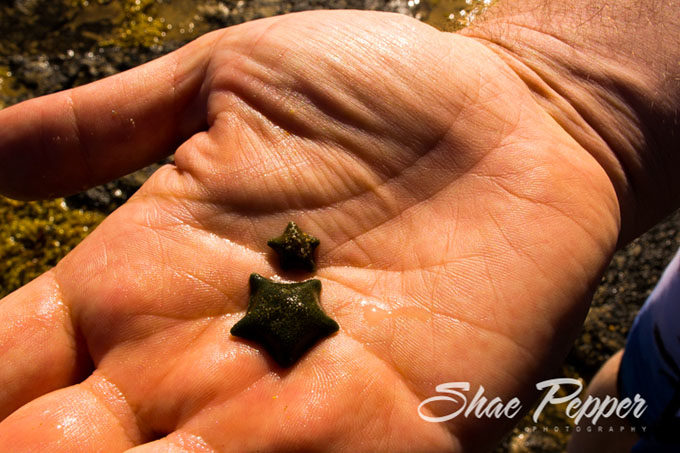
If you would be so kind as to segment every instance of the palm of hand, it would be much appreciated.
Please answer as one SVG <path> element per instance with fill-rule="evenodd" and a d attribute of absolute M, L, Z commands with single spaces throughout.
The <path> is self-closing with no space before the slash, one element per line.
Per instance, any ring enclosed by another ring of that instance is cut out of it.
<path fill-rule="evenodd" d="M 206 117 L 210 128 L 186 141 L 175 154 L 176 165 L 161 168 L 127 204 L 112 215 L 52 272 L 7 298 L 4 307 L 46 306 L 44 318 L 31 315 L 32 323 L 61 323 L 58 336 L 50 334 L 50 359 L 39 355 L 38 364 L 61 363 L 47 372 L 25 364 L 26 357 L 13 357 L 14 381 L 44 373 L 39 385 L 18 384 L 0 402 L 6 413 L 49 390 L 66 386 L 84 369 L 82 356 L 89 354 L 96 369 L 85 381 L 34 400 L 0 423 L 0 446 L 28 445 L 66 451 L 93 448 L 116 451 L 169 435 L 139 450 L 181 445 L 188 451 L 276 450 L 428 451 L 485 446 L 508 424 L 460 417 L 446 424 L 427 423 L 418 416 L 418 406 L 442 382 L 467 381 L 505 399 L 530 395 L 535 380 L 561 360 L 587 307 L 583 302 L 614 247 L 617 232 L 615 196 L 602 169 L 537 106 L 522 83 L 485 46 L 463 37 L 443 34 L 405 17 L 346 12 L 303 14 L 245 24 L 211 35 L 200 98 L 192 108 Z M 339 333 L 319 343 L 290 370 L 277 368 L 259 346 L 230 337 L 229 331 L 248 305 L 248 274 L 281 275 L 265 241 L 279 234 L 290 219 L 321 240 L 315 277 L 323 281 L 322 306 L 340 325 Z M 452 407 L 428 406 L 424 411 L 445 415 Z"/>

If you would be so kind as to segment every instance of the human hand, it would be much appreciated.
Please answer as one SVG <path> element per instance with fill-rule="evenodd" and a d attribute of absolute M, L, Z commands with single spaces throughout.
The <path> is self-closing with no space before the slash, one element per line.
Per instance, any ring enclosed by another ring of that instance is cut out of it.
<path fill-rule="evenodd" d="M 0 188 L 10 196 L 29 197 L 67 193 L 111 178 L 158 159 L 179 142 L 174 165 L 164 166 L 122 207 L 112 214 L 56 268 L 0 301 L 0 413 L 0 451 L 169 451 L 339 450 L 354 451 L 468 451 L 490 447 L 513 421 L 458 417 L 442 425 L 421 420 L 417 406 L 442 382 L 467 381 L 506 401 L 515 396 L 529 400 L 534 384 L 560 364 L 587 310 L 587 299 L 615 247 L 619 225 L 618 199 L 606 173 L 536 102 L 526 86 L 497 55 L 475 39 L 442 33 L 404 16 L 363 12 L 310 12 L 256 21 L 209 34 L 174 53 L 136 69 L 87 86 L 23 103 L 0 112 Z M 291 220 L 321 240 L 315 277 L 323 281 L 322 306 L 341 325 L 339 333 L 320 342 L 290 369 L 279 369 L 261 348 L 228 334 L 247 307 L 249 274 L 280 275 L 266 243 Z M 434 415 L 446 414 L 452 407 L 430 405 Z"/>

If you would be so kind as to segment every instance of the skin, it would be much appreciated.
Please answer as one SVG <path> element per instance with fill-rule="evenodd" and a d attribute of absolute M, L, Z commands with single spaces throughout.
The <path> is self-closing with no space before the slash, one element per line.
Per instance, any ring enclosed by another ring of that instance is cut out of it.
<path fill-rule="evenodd" d="M 587 453 L 613 453 L 631 450 L 640 437 L 635 433 L 631 432 L 631 427 L 627 419 L 613 418 L 603 418 L 598 425 L 602 427 L 602 432 L 588 432 L 588 423 L 580 422 L 581 430 L 574 432 L 570 439 L 567 452 L 572 453 L 582 452 Z M 608 359 L 589 384 L 587 391 L 588 396 L 598 397 L 602 400 L 607 396 L 619 397 L 617 389 L 617 376 L 623 353 L 622 349 Z M 624 431 L 620 432 L 623 425 Z"/>
<path fill-rule="evenodd" d="M 428 423 L 418 417 L 417 406 L 443 382 L 464 381 L 506 401 L 517 395 L 528 409 L 535 383 L 551 375 L 564 357 L 586 313 L 590 294 L 615 248 L 620 232 L 624 181 L 616 178 L 600 157 L 573 138 L 499 51 L 480 37 L 445 34 L 401 15 L 359 12 L 310 12 L 257 21 L 211 33 L 174 53 L 136 69 L 78 89 L 37 99 L 0 111 L 0 190 L 10 196 L 29 198 L 66 193 L 107 180 L 176 150 L 175 164 L 162 167 L 129 202 L 112 214 L 57 267 L 0 301 L 0 438 L 0 451 L 46 451 L 480 451 L 491 447 L 514 421 L 457 417 L 447 423 Z M 320 239 L 315 277 L 323 282 L 322 307 L 340 326 L 340 332 L 322 341 L 289 370 L 277 367 L 257 345 L 231 337 L 229 332 L 248 306 L 248 277 L 253 271 L 270 278 L 278 272 L 266 243 L 290 220 Z M 455 409 L 448 405 L 425 407 L 428 415 L 444 415 Z"/>

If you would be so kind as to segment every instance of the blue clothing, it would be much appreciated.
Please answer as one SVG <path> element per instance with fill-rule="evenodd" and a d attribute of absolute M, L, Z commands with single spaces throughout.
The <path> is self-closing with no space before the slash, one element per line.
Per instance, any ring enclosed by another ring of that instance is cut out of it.
<path fill-rule="evenodd" d="M 628 420 L 639 429 L 635 430 L 643 436 L 631 451 L 635 453 L 650 452 L 680 452 L 680 251 L 678 251 L 638 314 L 629 334 L 619 370 L 618 379 L 618 389 L 620 398 L 633 398 L 635 394 L 640 394 L 649 405 L 639 419 L 633 417 Z M 641 432 L 644 425 L 646 432 Z"/>

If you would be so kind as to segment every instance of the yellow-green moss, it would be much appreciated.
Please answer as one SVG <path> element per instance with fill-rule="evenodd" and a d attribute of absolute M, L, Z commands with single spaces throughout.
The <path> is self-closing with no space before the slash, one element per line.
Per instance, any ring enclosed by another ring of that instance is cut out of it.
<path fill-rule="evenodd" d="M 67 207 L 63 199 L 35 202 L 20 202 L 0 196 L 0 298 L 20 287 L 52 267 L 72 249 L 91 231 L 106 217 L 102 213 L 80 210 L 72 210 Z"/>
<path fill-rule="evenodd" d="M 125 0 L 118 2 L 122 10 L 122 21 L 115 26 L 111 32 L 110 37 L 101 40 L 99 44 L 103 46 L 112 45 L 123 47 L 151 46 L 160 43 L 165 36 L 169 26 L 163 18 L 156 17 L 157 0 Z"/>
<path fill-rule="evenodd" d="M 10 70 L 8 66 L 0 65 L 0 109 L 6 107 L 4 100 L 17 95 L 18 91 Z"/>
<path fill-rule="evenodd" d="M 485 11 L 495 0 L 431 0 L 429 3 L 432 9 L 425 22 L 441 30 L 451 32 L 457 31 L 468 26 L 474 19 Z"/>

